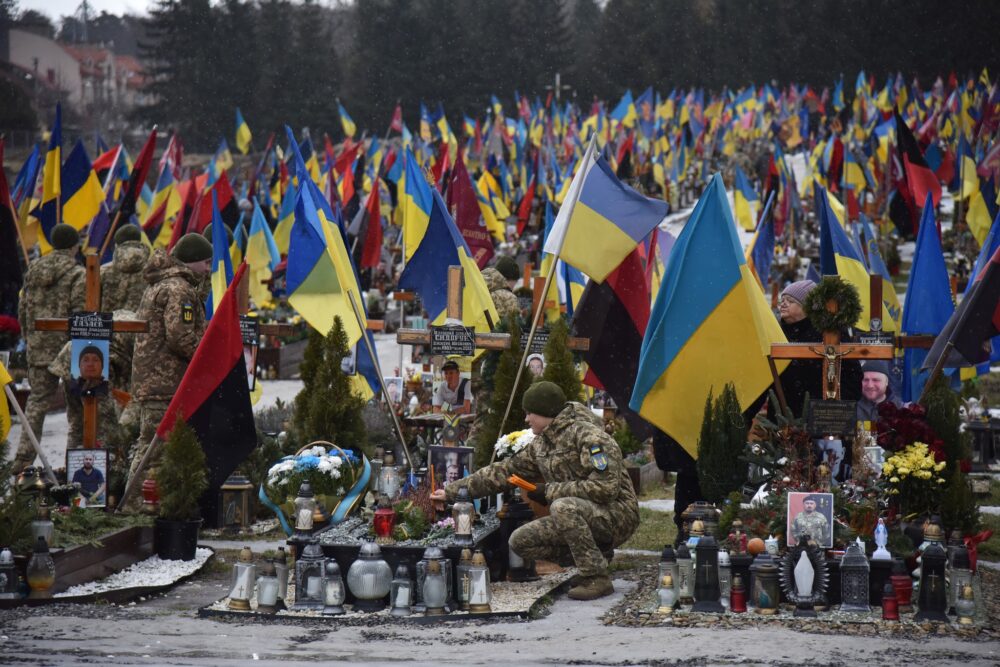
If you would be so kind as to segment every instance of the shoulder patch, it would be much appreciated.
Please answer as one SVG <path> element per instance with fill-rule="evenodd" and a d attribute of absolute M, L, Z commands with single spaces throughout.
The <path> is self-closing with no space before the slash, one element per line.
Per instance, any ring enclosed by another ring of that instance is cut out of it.
<path fill-rule="evenodd" d="M 194 319 L 194 310 L 193 305 L 189 303 L 182 304 L 182 321 L 187 324 L 193 323 Z"/>
<path fill-rule="evenodd" d="M 608 465 L 608 461 L 601 445 L 598 444 L 590 446 L 590 455 L 591 461 L 595 468 L 600 471 L 605 471 Z"/>

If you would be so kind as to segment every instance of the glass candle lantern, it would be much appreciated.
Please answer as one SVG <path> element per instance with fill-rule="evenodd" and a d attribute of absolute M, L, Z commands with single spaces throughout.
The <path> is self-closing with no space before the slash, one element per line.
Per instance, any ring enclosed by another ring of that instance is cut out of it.
<path fill-rule="evenodd" d="M 54 525 L 51 519 L 50 513 L 50 509 L 44 498 L 41 498 L 37 504 L 36 512 L 36 516 L 31 525 L 32 541 L 36 543 L 39 537 L 44 538 L 46 544 L 51 544 L 54 537 Z"/>
<path fill-rule="evenodd" d="M 473 504 L 470 499 L 469 490 L 465 487 L 461 487 L 458 492 L 457 499 L 453 506 L 452 514 L 454 522 L 454 532 L 453 544 L 460 547 L 473 545 L 472 526 L 475 514 L 475 509 Z"/>
<path fill-rule="evenodd" d="M 701 537 L 696 548 L 697 556 L 697 570 L 695 578 L 694 604 L 692 611 L 715 613 L 723 613 L 724 609 L 720 601 L 720 588 L 718 574 L 718 545 L 713 535 L 706 535 Z"/>
<path fill-rule="evenodd" d="M 326 616 L 332 616 L 344 614 L 345 610 L 343 606 L 346 597 L 346 593 L 339 565 L 335 559 L 329 558 L 325 561 L 323 577 L 324 605 L 322 613 Z"/>
<path fill-rule="evenodd" d="M 848 545 L 842 559 L 840 568 L 841 578 L 841 611 L 858 612 L 870 612 L 869 597 L 869 563 L 859 543 L 853 542 Z"/>
<path fill-rule="evenodd" d="M 469 612 L 474 613 L 488 613 L 492 612 L 490 604 L 492 597 L 489 575 L 489 571 L 484 554 L 480 551 L 475 551 L 469 571 L 470 585 L 469 596 Z"/>
<path fill-rule="evenodd" d="M 734 613 L 744 613 L 747 611 L 746 602 L 746 591 L 742 577 L 738 572 L 733 577 L 730 594 L 730 601 L 729 610 Z"/>
<path fill-rule="evenodd" d="M 438 562 L 439 569 L 444 576 L 446 588 L 446 606 L 448 601 L 454 599 L 453 590 L 453 574 L 452 561 L 446 557 L 443 551 L 437 547 L 428 547 L 424 552 L 423 557 L 416 565 L 416 584 L 415 591 L 417 596 L 416 611 L 424 612 L 423 585 L 430 563 L 434 561 Z"/>
<path fill-rule="evenodd" d="M 882 601 L 881 607 L 883 620 L 895 621 L 899 620 L 898 600 L 892 584 L 887 582 L 883 588 Z"/>
<path fill-rule="evenodd" d="M 0 599 L 16 599 L 20 598 L 18 586 L 19 581 L 18 572 L 14 560 L 12 552 L 5 547 L 0 553 Z"/>
<path fill-rule="evenodd" d="M 720 593 L 720 601 L 723 607 L 729 609 L 731 590 L 732 568 L 729 553 L 724 550 L 720 550 L 718 556 L 718 574 Z"/>
<path fill-rule="evenodd" d="M 276 574 L 276 570 L 273 561 L 267 561 L 260 567 L 260 574 L 257 579 L 257 609 L 258 613 L 276 613 L 277 609 L 278 593 L 278 580 Z"/>
<path fill-rule="evenodd" d="M 43 599 L 52 597 L 55 580 L 55 565 L 44 538 L 39 537 L 35 544 L 33 552 L 27 566 L 26 577 L 30 590 L 29 599 Z"/>
<path fill-rule="evenodd" d="M 960 625 L 972 625 L 975 621 L 975 607 L 974 592 L 971 583 L 967 583 L 963 587 L 961 592 L 956 600 L 956 605 L 957 620 Z"/>
<path fill-rule="evenodd" d="M 312 531 L 314 523 L 314 515 L 317 505 L 311 486 L 308 482 L 303 482 L 300 486 L 297 496 L 294 502 L 295 510 L 295 524 L 296 538 L 300 540 L 306 539 Z"/>
<path fill-rule="evenodd" d="M 912 602 L 913 582 L 905 563 L 902 558 L 896 558 L 893 562 L 893 567 L 890 581 L 896 593 L 898 608 L 901 613 L 909 613 L 913 611 L 912 606 Z"/>
<path fill-rule="evenodd" d="M 657 581 L 662 582 L 662 578 L 667 575 L 671 576 L 673 584 L 676 587 L 678 579 L 678 567 L 676 555 L 671 545 L 666 545 L 661 553 L 661 558 L 658 565 L 658 570 Z"/>
<path fill-rule="evenodd" d="M 289 570 L 287 558 L 287 554 L 284 547 L 278 547 L 278 551 L 277 555 L 274 559 L 275 574 L 278 586 L 278 601 L 276 604 L 276 609 L 283 609 L 286 607 L 285 602 L 287 595 L 287 590 L 289 574 Z"/>
<path fill-rule="evenodd" d="M 690 552 L 686 544 L 682 543 L 678 548 L 677 553 L 677 559 L 678 571 L 680 579 L 677 585 L 678 589 L 679 601 L 683 604 L 689 604 L 693 602 L 694 580 L 694 564 L 691 558 Z"/>
<path fill-rule="evenodd" d="M 667 572 L 660 580 L 660 586 L 657 592 L 657 613 L 667 615 L 671 614 L 677 599 L 672 576 Z"/>
<path fill-rule="evenodd" d="M 755 607 L 756 613 L 766 615 L 773 615 L 778 613 L 780 599 L 779 576 L 779 569 L 772 556 L 765 551 L 756 557 L 751 568 L 753 579 L 751 599 Z"/>
<path fill-rule="evenodd" d="M 384 456 L 381 468 L 378 474 L 378 493 L 391 501 L 395 499 L 399 494 L 402 484 L 402 478 L 399 466 L 395 465 L 394 456 L 391 452 L 387 452 Z"/>
<path fill-rule="evenodd" d="M 383 558 L 379 546 L 373 541 L 363 543 L 358 557 L 351 566 L 347 575 L 347 584 L 356 600 L 354 605 L 356 609 L 368 612 L 374 612 L 383 609 L 386 605 L 386 599 L 390 591 L 392 576 L 392 572 L 389 566 Z"/>
<path fill-rule="evenodd" d="M 391 615 L 399 617 L 405 616 L 409 616 L 412 612 L 411 608 L 413 600 L 413 583 L 410 577 L 408 568 L 401 563 L 396 570 L 395 576 L 391 584 L 391 590 L 390 594 L 391 604 Z"/>
<path fill-rule="evenodd" d="M 295 602 L 292 609 L 299 610 L 321 610 L 324 604 L 322 585 L 323 568 L 324 558 L 322 548 L 316 539 L 310 539 L 295 562 Z"/>
<path fill-rule="evenodd" d="M 954 547 L 949 572 L 949 613 L 957 613 L 957 602 L 965 586 L 972 584 L 972 575 L 970 559 L 968 549 L 962 545 Z"/>
<path fill-rule="evenodd" d="M 779 553 L 780 544 L 778 539 L 772 535 L 768 535 L 770 536 L 764 540 L 765 544 L 765 551 L 773 557 L 777 557 Z"/>
<path fill-rule="evenodd" d="M 242 611 L 250 611 L 250 601 L 256 581 L 256 568 L 253 562 L 252 552 L 247 545 L 240 551 L 238 560 L 233 566 L 228 606 L 231 610 Z"/>
<path fill-rule="evenodd" d="M 946 567 L 946 554 L 943 548 L 937 543 L 932 543 L 922 554 L 921 574 L 918 603 L 918 611 L 914 618 L 915 621 L 930 621 L 947 622 L 947 601 L 945 571 Z"/>
<path fill-rule="evenodd" d="M 373 521 L 373 526 L 376 537 L 377 544 L 391 544 L 393 541 L 392 534 L 397 517 L 395 510 L 387 504 L 378 507 L 374 514 Z"/>
<path fill-rule="evenodd" d="M 426 615 L 444 615 L 447 598 L 447 584 L 439 560 L 430 560 L 427 565 L 422 588 L 422 597 Z"/>
<path fill-rule="evenodd" d="M 472 564 L 472 551 L 467 548 L 462 550 L 459 562 L 456 568 L 456 601 L 460 609 L 464 610 L 468 610 L 471 584 L 471 579 L 469 575 L 469 570 Z"/>

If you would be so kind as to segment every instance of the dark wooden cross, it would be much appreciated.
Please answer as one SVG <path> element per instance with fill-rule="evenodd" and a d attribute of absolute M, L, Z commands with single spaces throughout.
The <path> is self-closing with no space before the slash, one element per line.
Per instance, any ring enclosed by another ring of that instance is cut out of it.
<path fill-rule="evenodd" d="M 101 302 L 100 266 L 99 257 L 95 254 L 86 256 L 86 284 L 85 311 L 96 312 L 100 310 Z M 97 420 L 97 397 L 85 395 L 82 397 L 83 409 L 83 447 L 89 449 L 96 448 Z M 34 321 L 35 330 L 50 332 L 67 332 L 69 328 L 69 320 L 64 318 L 41 318 Z M 112 323 L 112 332 L 135 333 L 144 333 L 148 331 L 148 323 L 144 321 L 122 321 Z M 127 400 L 127 394 L 113 390 L 118 395 Z"/>
<path fill-rule="evenodd" d="M 536 312 L 543 297 L 546 279 L 541 276 L 536 276 L 533 282 L 532 313 Z M 567 347 L 572 350 L 581 351 L 588 351 L 590 342 L 589 338 L 575 337 L 570 336 L 567 340 Z M 541 315 L 543 322 L 549 308 L 556 308 L 556 302 L 551 300 L 546 300 L 544 304 L 544 309 Z M 566 312 L 565 306 L 561 306 L 561 312 Z"/>

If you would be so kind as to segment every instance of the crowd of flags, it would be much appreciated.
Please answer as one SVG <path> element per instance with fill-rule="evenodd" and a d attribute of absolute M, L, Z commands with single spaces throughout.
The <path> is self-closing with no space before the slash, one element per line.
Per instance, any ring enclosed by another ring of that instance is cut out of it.
<path fill-rule="evenodd" d="M 169 248 L 184 234 L 213 227 L 212 292 L 206 305 L 210 317 L 244 262 L 254 303 L 264 307 L 274 300 L 267 282 L 283 271 L 285 297 L 308 324 L 325 333 L 339 315 L 363 369 L 359 392 L 378 391 L 374 365 L 360 342 L 367 329 L 362 274 L 384 265 L 390 244 L 403 247 L 397 287 L 417 291 L 432 323 L 446 318 L 447 266 L 463 266 L 463 323 L 481 332 L 494 328 L 499 320 L 480 272 L 502 244 L 537 235 L 541 275 L 554 277 L 549 298 L 583 326 L 593 312 L 627 312 L 631 336 L 643 341 L 629 362 L 636 370 L 619 400 L 688 447 L 705 393 L 723 379 L 704 374 L 697 359 L 714 350 L 729 350 L 738 395 L 749 402 L 771 381 L 762 350 L 782 337 L 764 297 L 774 282 L 773 261 L 813 210 L 820 230 L 820 273 L 837 275 L 858 287 L 865 308 L 857 326 L 867 329 L 874 309 L 869 301 L 869 275 L 881 276 L 884 329 L 904 333 L 939 334 L 955 309 L 935 215 L 945 190 L 950 193 L 981 250 L 969 283 L 977 284 L 999 245 L 997 184 L 1000 179 L 1000 95 L 985 69 L 978 76 L 939 78 L 927 87 L 896 74 L 880 85 L 870 74 L 858 73 L 851 102 L 843 78 L 824 90 L 802 85 L 748 87 L 711 92 L 703 89 L 626 92 L 614 106 L 596 99 L 590 106 L 514 93 L 510 106 L 494 94 L 481 115 L 463 113 L 456 134 L 442 105 L 420 102 L 417 129 L 411 132 L 397 103 L 385 133 L 363 133 L 338 99 L 339 140 L 286 130 L 255 144 L 251 126 L 237 107 L 232 141 L 244 164 L 239 170 L 224 137 L 202 171 L 185 165 L 182 138 L 174 132 L 154 166 L 155 129 L 134 163 L 123 143 L 109 148 L 100 139 L 93 163 L 79 140 L 63 160 L 61 113 L 58 107 L 46 142 L 31 152 L 3 198 L 21 247 L 3 247 L 4 257 L 50 250 L 48 235 L 59 220 L 83 231 L 87 249 L 111 259 L 109 236 L 114 225 L 137 224 L 151 246 Z M 908 300 L 902 309 L 878 241 L 916 237 L 918 243 L 907 292 L 931 290 L 935 299 Z M 659 228 L 681 190 L 705 190 L 678 239 Z M 592 351 L 588 375 L 593 386 L 609 385 Z M 906 365 L 918 376 L 922 353 L 908 352 Z M 729 185 L 713 171 L 724 167 Z"/>

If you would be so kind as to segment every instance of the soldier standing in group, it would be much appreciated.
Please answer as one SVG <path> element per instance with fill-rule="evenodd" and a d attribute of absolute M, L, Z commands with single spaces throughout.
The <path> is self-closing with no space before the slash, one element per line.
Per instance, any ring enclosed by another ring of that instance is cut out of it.
<path fill-rule="evenodd" d="M 536 436 L 531 444 L 511 458 L 494 463 L 433 493 L 431 498 L 437 502 L 455 499 L 460 488 L 467 487 L 473 497 L 487 496 L 511 487 L 508 477 L 516 475 L 537 484 L 527 497 L 550 508 L 550 515 L 531 522 L 515 530 L 510 539 L 510 547 L 522 557 L 558 561 L 571 557 L 579 570 L 578 584 L 569 591 L 570 598 L 581 600 L 597 599 L 614 592 L 607 565 L 615 548 L 627 540 L 639 524 L 637 499 L 617 444 L 587 407 L 577 402 L 567 402 L 564 392 L 553 382 L 541 381 L 534 384 L 525 392 L 522 402 L 527 422 Z"/>
<path fill-rule="evenodd" d="M 24 286 L 19 305 L 18 318 L 27 343 L 28 379 L 31 389 L 26 409 L 28 424 L 37 437 L 41 438 L 45 415 L 59 386 L 59 377 L 50 373 L 47 367 L 59 353 L 67 338 L 54 333 L 35 331 L 34 321 L 43 318 L 67 318 L 74 312 L 82 309 L 85 302 L 85 270 L 76 260 L 79 247 L 79 234 L 72 226 L 58 223 L 52 230 L 49 240 L 54 250 L 30 264 L 24 280 Z M 14 472 L 18 473 L 34 461 L 36 454 L 25 427 L 21 433 L 19 446 L 14 462 Z"/>
<path fill-rule="evenodd" d="M 138 402 L 140 417 L 140 435 L 131 457 L 129 477 L 134 475 L 196 350 L 205 330 L 205 311 L 198 289 L 203 277 L 211 270 L 212 246 L 202 235 L 191 233 L 181 238 L 169 255 L 160 249 L 154 252 L 144 272 L 148 285 L 139 307 L 138 319 L 148 322 L 148 332 L 136 340 L 133 358 L 132 377 L 133 399 Z"/>
<path fill-rule="evenodd" d="M 134 225 L 129 224 L 121 227 L 114 235 L 115 248 L 111 262 L 102 266 L 100 270 L 101 280 L 101 310 L 106 313 L 122 309 L 137 312 L 147 285 L 143 272 L 149 258 L 150 251 L 142 242 L 141 237 L 142 231 Z"/>
<path fill-rule="evenodd" d="M 486 268 L 482 272 L 486 285 L 489 290 L 493 302 L 501 318 L 511 318 L 515 323 L 520 315 L 520 306 L 517 298 L 511 290 L 512 286 L 519 278 L 518 266 L 515 260 L 507 255 L 499 257 L 493 267 Z"/>

